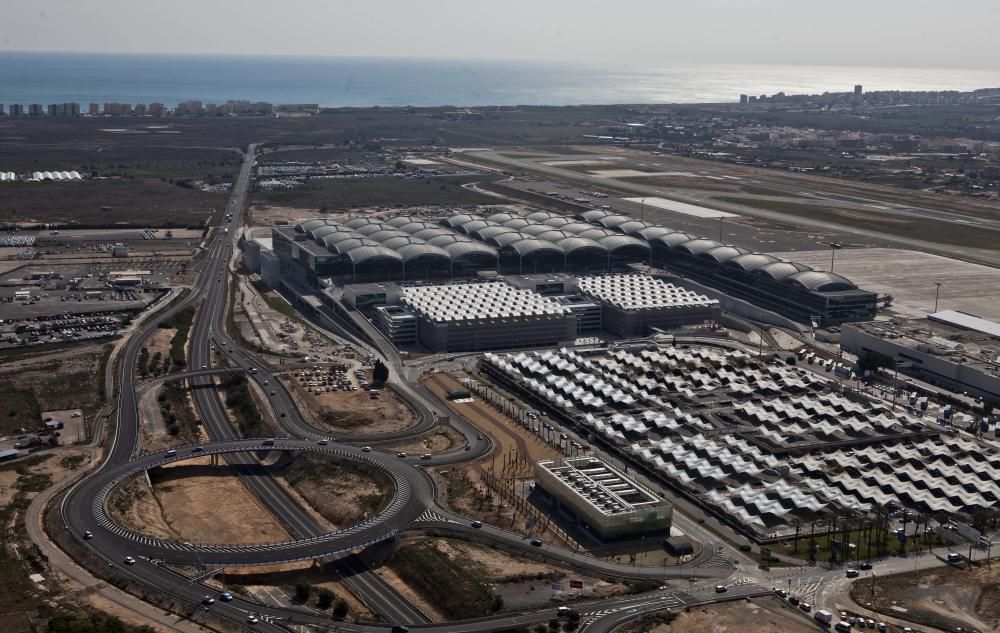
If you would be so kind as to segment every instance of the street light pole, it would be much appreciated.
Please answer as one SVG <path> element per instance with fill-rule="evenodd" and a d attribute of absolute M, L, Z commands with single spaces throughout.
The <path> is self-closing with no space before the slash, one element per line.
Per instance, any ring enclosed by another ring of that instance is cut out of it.
<path fill-rule="evenodd" d="M 934 313 L 937 313 L 938 311 L 939 298 L 940 288 L 942 284 L 941 282 L 934 282 L 936 287 L 935 298 L 935 302 Z"/>

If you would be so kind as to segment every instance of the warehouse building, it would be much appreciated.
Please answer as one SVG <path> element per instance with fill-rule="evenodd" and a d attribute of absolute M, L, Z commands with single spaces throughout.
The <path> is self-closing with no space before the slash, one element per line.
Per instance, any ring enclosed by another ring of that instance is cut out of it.
<path fill-rule="evenodd" d="M 694 292 L 646 275 L 603 275 L 579 278 L 578 285 L 580 293 L 602 303 L 601 323 L 604 329 L 620 336 L 627 337 L 646 335 L 653 328 L 667 330 L 690 326 L 712 326 L 720 316 L 719 302 Z"/>
<path fill-rule="evenodd" d="M 400 304 L 416 315 L 419 341 L 434 352 L 452 352 L 556 346 L 561 343 L 574 341 L 576 336 L 576 320 L 573 312 L 554 300 L 526 290 L 516 289 L 502 282 L 487 282 L 403 287 Z"/>
<path fill-rule="evenodd" d="M 841 331 L 841 349 L 859 357 L 873 352 L 894 359 L 900 372 L 956 392 L 1000 402 L 1000 324 L 950 310 L 929 315 L 928 319 L 903 322 L 871 322 L 844 325 Z"/>
<path fill-rule="evenodd" d="M 535 464 L 535 482 L 557 505 L 572 514 L 580 525 L 604 540 L 612 540 L 654 533 L 669 535 L 672 518 L 672 506 L 615 468 L 595 457 L 582 457 L 557 461 L 542 461 Z"/>
<path fill-rule="evenodd" d="M 651 263 L 704 283 L 730 295 L 753 303 L 799 322 L 820 326 L 837 325 L 845 322 L 871 320 L 876 314 L 877 294 L 859 288 L 844 277 L 830 272 L 816 270 L 799 263 L 783 261 L 776 257 L 614 214 L 609 211 L 597 209 L 581 213 L 577 218 L 593 226 L 645 241 L 650 247 L 649 259 Z"/>

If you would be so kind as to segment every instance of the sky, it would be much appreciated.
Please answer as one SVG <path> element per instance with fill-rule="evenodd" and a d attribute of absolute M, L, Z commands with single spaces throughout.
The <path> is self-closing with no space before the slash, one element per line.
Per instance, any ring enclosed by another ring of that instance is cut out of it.
<path fill-rule="evenodd" d="M 995 37 L 1000 24 L 1000 0 L 931 1 L 927 0 L 839 0 L 833 3 L 804 0 L 508 0 L 499 1 L 465 0 L 174 0 L 153 3 L 136 0 L 5 0 L 0 11 L 0 51 L 66 51 L 151 53 L 276 54 L 518 60 L 544 62 L 650 66 L 698 63 L 728 63 L 937 67 L 1000 69 L 1000 48 Z"/>

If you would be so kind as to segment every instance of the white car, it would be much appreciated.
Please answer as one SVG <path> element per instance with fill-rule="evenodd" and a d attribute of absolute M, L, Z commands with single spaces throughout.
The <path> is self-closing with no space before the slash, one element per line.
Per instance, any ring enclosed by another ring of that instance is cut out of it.
<path fill-rule="evenodd" d="M 259 618 L 257 616 L 253 614 L 249 614 L 247 618 L 247 622 L 250 624 L 256 624 L 260 622 Z"/>
<path fill-rule="evenodd" d="M 133 565 L 136 563 L 136 559 L 134 557 L 130 556 L 126 556 L 124 559 L 125 564 L 129 565 Z"/>
<path fill-rule="evenodd" d="M 372 448 L 368 446 L 365 446 L 361 448 L 362 452 L 372 452 Z"/>

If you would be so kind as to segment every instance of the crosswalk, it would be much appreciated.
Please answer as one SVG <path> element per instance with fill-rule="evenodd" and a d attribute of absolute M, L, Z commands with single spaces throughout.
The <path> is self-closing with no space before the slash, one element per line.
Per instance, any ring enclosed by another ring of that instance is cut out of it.
<path fill-rule="evenodd" d="M 793 579 L 789 595 L 795 596 L 802 600 L 810 602 L 814 602 L 818 590 L 825 580 L 824 576 L 808 576 Z"/>
<path fill-rule="evenodd" d="M 707 568 L 719 568 L 732 567 L 731 558 L 726 547 L 719 543 L 713 543 L 713 553 L 710 559 L 706 562 L 697 566 Z"/>
<path fill-rule="evenodd" d="M 609 607 L 604 609 L 581 612 L 581 630 L 585 629 L 588 625 L 606 616 L 630 609 L 634 609 L 636 605 L 632 603 L 627 603 L 620 606 Z M 655 600 L 656 605 L 660 610 L 681 608 L 688 602 L 694 600 L 690 595 L 684 592 L 675 592 L 670 594 L 654 597 L 651 601 Z"/>
<path fill-rule="evenodd" d="M 415 521 L 446 523 L 457 523 L 457 522 L 442 515 L 430 509 L 426 509 Z"/>

